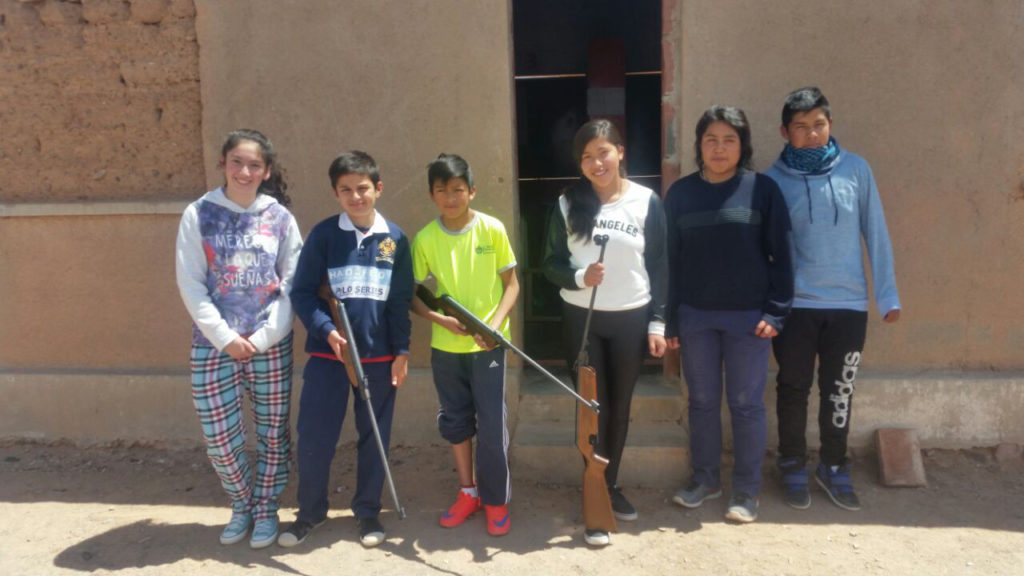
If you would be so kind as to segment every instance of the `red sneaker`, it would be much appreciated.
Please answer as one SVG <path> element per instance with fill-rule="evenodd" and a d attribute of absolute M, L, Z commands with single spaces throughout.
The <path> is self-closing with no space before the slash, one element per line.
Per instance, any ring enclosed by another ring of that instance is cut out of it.
<path fill-rule="evenodd" d="M 507 534 L 510 529 L 510 515 L 507 505 L 495 506 L 486 505 L 485 508 L 487 519 L 487 530 L 490 535 L 495 536 L 501 536 Z"/>
<path fill-rule="evenodd" d="M 460 489 L 456 501 L 440 518 L 440 526 L 447 528 L 453 528 L 458 526 L 464 522 L 470 516 L 481 509 L 481 502 L 479 497 L 473 497 Z"/>

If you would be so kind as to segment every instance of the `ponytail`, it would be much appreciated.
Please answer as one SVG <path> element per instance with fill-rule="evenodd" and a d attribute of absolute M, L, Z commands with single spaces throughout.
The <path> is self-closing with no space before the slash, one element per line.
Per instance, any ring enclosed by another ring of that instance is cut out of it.
<path fill-rule="evenodd" d="M 564 194 L 568 202 L 568 218 L 567 222 L 569 233 L 586 243 L 590 241 L 596 222 L 596 218 L 601 208 L 600 200 L 589 182 L 585 177 L 581 177 L 579 180 L 566 188 Z"/>

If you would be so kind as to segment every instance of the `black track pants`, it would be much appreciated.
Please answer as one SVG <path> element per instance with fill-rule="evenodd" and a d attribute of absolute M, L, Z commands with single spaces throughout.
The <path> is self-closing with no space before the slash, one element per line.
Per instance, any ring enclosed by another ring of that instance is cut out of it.
<path fill-rule="evenodd" d="M 806 432 L 808 399 L 814 378 L 815 359 L 817 359 L 820 405 L 818 417 L 821 443 L 820 460 L 827 465 L 839 465 L 845 461 L 852 410 L 852 399 L 866 334 L 867 312 L 838 309 L 829 310 L 794 308 L 787 319 L 784 330 L 774 339 L 773 350 L 779 366 L 777 404 L 780 459 L 793 458 L 805 463 L 807 454 Z"/>

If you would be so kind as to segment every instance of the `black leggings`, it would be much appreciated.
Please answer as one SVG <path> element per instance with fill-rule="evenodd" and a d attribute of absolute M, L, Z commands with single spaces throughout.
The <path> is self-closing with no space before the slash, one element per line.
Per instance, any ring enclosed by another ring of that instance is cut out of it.
<path fill-rule="evenodd" d="M 589 361 L 597 375 L 597 400 L 600 406 L 598 434 L 596 452 L 609 459 L 610 463 L 606 470 L 606 479 L 610 487 L 616 483 L 620 462 L 628 431 L 632 396 L 641 369 L 646 342 L 648 319 L 648 307 L 619 311 L 593 311 L 589 335 Z M 587 310 L 563 302 L 563 323 L 568 365 L 572 369 L 579 351 Z"/>

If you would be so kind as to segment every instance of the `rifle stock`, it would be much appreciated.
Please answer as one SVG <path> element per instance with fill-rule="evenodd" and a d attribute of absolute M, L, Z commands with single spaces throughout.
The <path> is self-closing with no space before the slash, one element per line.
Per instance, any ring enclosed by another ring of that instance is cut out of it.
<path fill-rule="evenodd" d="M 342 346 L 343 364 L 351 384 L 354 388 L 359 384 L 356 373 L 351 361 L 347 343 L 349 336 L 345 331 L 344 325 L 340 317 L 340 312 L 337 300 L 331 290 L 328 283 L 326 281 L 320 285 L 318 292 L 318 297 L 327 302 L 332 320 L 333 324 L 346 342 Z"/>
<path fill-rule="evenodd" d="M 577 428 L 576 445 L 586 461 L 583 479 L 583 513 L 584 523 L 587 529 L 613 532 L 618 531 L 605 476 L 605 471 L 610 461 L 595 452 L 595 448 L 598 430 L 598 415 L 579 405 L 577 409 Z M 596 402 L 596 373 L 592 366 L 582 366 L 578 368 L 577 377 L 580 395 L 584 398 Z"/>

